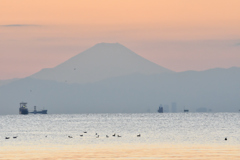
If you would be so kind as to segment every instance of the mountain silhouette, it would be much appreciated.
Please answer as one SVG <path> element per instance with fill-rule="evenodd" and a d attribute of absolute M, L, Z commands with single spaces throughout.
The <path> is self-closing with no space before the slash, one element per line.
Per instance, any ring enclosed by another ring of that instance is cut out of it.
<path fill-rule="evenodd" d="M 138 73 L 139 74 L 149 75 L 154 74 L 174 72 L 170 70 L 160 66 L 138 55 L 132 51 L 122 45 L 118 43 L 100 43 L 73 57 L 61 64 L 53 68 L 43 69 L 29 77 L 38 79 L 47 80 L 52 80 L 61 82 L 74 83 L 90 83 L 114 77 L 124 76 Z"/>

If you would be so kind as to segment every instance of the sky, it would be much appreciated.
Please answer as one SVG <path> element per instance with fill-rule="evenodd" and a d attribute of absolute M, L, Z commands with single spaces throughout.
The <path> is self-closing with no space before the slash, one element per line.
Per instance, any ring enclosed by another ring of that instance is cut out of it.
<path fill-rule="evenodd" d="M 28 77 L 44 68 L 52 68 L 98 43 L 104 42 L 111 43 L 119 43 L 125 46 L 141 56 L 151 61 L 169 69 L 179 72 L 189 70 L 195 70 L 199 71 L 218 67 L 223 68 L 227 68 L 235 66 L 240 67 L 240 0 L 234 0 L 146 0 L 68 0 L 0 0 L 0 80 L 7 79 Z"/>

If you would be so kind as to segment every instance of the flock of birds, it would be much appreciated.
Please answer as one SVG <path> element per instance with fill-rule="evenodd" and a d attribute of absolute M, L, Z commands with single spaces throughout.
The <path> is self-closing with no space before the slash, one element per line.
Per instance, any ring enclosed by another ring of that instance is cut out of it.
<path fill-rule="evenodd" d="M 123 137 L 119 135 L 118 135 L 115 133 L 111 136 L 114 137 Z M 95 134 L 96 138 L 99 138 L 101 136 L 97 133 Z M 138 134 L 137 137 L 141 137 L 141 134 Z M 10 137 L 5 137 L 5 139 L 10 139 Z M 68 138 L 73 138 L 73 137 L 69 135 Z M 106 138 L 109 138 L 109 135 L 106 135 Z M 15 139 L 19 136 L 15 136 L 13 138 Z M 83 134 L 81 134 L 80 137 L 83 137 Z M 86 132 L 82 132 L 86 134 L 88 132 L 84 131 Z M 47 137 L 47 136 L 48 135 L 44 136 Z"/>
<path fill-rule="evenodd" d="M 119 135 L 118 135 L 115 133 L 111 136 L 114 137 L 123 137 Z M 95 134 L 96 138 L 99 138 L 101 136 L 97 133 Z M 141 137 L 141 134 L 138 134 L 137 137 Z M 72 136 L 68 136 L 68 138 L 74 138 Z M 106 135 L 106 138 L 109 138 L 109 135 Z M 80 137 L 83 137 L 83 134 L 81 134 Z M 82 132 L 86 134 L 88 132 L 84 131 L 86 132 Z"/>
<path fill-rule="evenodd" d="M 123 137 L 119 135 L 118 134 L 117 136 L 115 132 L 112 136 L 113 137 Z M 101 136 L 97 133 L 95 134 L 96 138 L 99 138 Z M 138 134 L 137 137 L 141 137 L 141 134 Z M 15 139 L 19 136 L 14 136 L 13 139 Z M 68 136 L 68 138 L 74 138 L 72 136 Z M 10 137 L 5 137 L 5 139 L 10 139 Z M 106 135 L 106 138 L 109 138 L 109 135 Z M 227 141 L 227 137 L 226 136 L 224 140 Z M 80 137 L 83 137 L 83 134 L 81 134 Z M 86 134 L 88 132 L 84 131 L 86 132 L 82 132 Z M 48 135 L 44 136 L 47 137 L 47 136 Z"/>

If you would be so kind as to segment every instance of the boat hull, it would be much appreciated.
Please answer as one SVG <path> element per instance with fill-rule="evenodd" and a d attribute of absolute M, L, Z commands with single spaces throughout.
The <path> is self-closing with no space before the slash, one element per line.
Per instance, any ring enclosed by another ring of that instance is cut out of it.
<path fill-rule="evenodd" d="M 29 113 L 28 110 L 29 109 L 24 108 L 20 108 L 19 110 L 19 114 L 27 115 Z"/>
<path fill-rule="evenodd" d="M 28 113 L 37 114 L 47 114 L 47 110 L 38 111 L 34 110 L 36 111 L 30 112 Z"/>

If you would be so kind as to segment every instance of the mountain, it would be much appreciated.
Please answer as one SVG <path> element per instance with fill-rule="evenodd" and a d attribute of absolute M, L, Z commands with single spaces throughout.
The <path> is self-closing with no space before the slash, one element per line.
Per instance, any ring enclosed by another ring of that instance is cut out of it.
<path fill-rule="evenodd" d="M 0 86 L 5 85 L 12 82 L 19 80 L 18 78 L 13 78 L 15 79 L 2 80 L 0 80 Z"/>
<path fill-rule="evenodd" d="M 37 73 L 32 75 L 31 78 L 46 80 L 52 80 L 61 82 L 76 83 L 91 83 L 106 79 L 113 77 L 117 77 L 129 75 L 137 73 L 147 75 L 163 73 L 169 73 L 174 72 L 167 69 L 147 60 L 120 44 L 116 43 L 99 43 L 87 50 L 75 56 L 54 68 L 50 68 L 44 69 Z"/>
<path fill-rule="evenodd" d="M 0 105 L 1 114 L 18 114 L 18 106 L 21 101 L 27 101 L 29 109 L 33 111 L 33 106 L 35 105 L 40 109 L 44 108 L 48 110 L 50 114 L 85 113 L 137 113 L 156 112 L 160 104 L 166 104 L 170 105 L 172 102 L 176 102 L 178 107 L 178 111 L 182 113 L 184 106 L 192 112 L 193 112 L 202 107 L 210 109 L 214 112 L 237 112 L 240 108 L 240 84 L 240 68 L 234 67 L 233 68 L 225 69 L 218 68 L 205 71 L 189 71 L 177 73 L 173 72 L 169 73 L 153 74 L 149 75 L 137 73 L 125 76 L 108 78 L 94 83 L 82 84 L 71 84 L 47 80 L 42 80 L 31 78 L 27 78 L 16 81 L 13 82 L 0 87 L 0 93 L 1 107 Z"/>
<path fill-rule="evenodd" d="M 0 110 L 0 114 L 18 114 L 18 109 L 20 101 L 26 101 L 30 111 L 36 105 L 39 109 L 46 108 L 49 113 L 56 114 L 79 113 L 137 113 L 156 112 L 160 104 L 169 105 L 173 102 L 177 102 L 178 111 L 182 112 L 185 106 L 190 112 L 211 110 L 214 112 L 221 112 L 225 111 L 232 112 L 237 112 L 240 108 L 240 84 L 240 68 L 235 67 L 227 69 L 218 68 L 204 71 L 189 71 L 177 73 L 169 70 L 151 62 L 139 56 L 125 47 L 119 44 L 100 43 L 59 65 L 54 68 L 49 69 L 45 69 L 27 78 L 8 81 L 2 81 L 4 85 L 0 86 L 0 99 L 1 103 Z"/>

